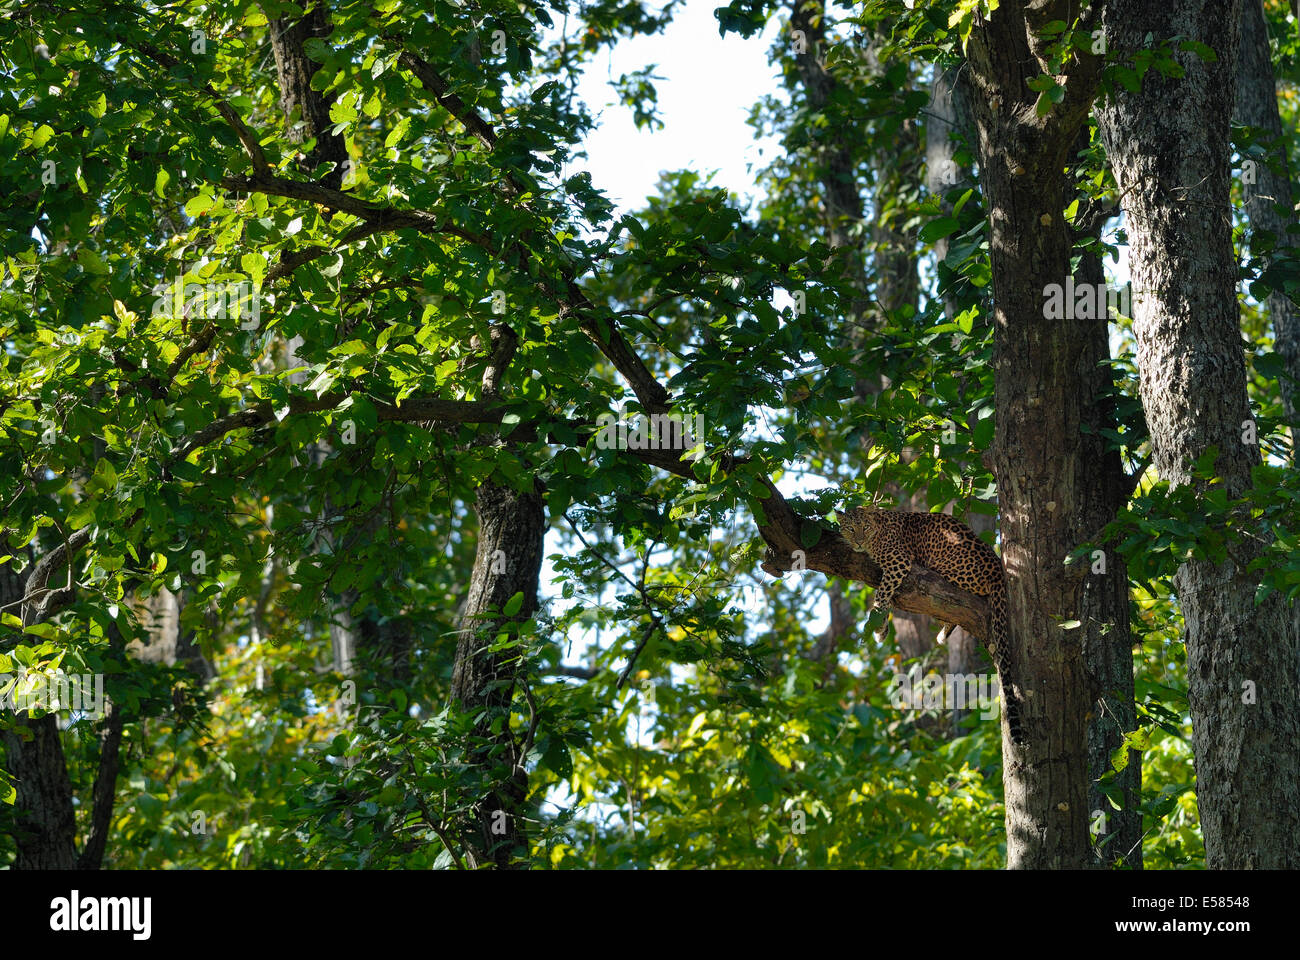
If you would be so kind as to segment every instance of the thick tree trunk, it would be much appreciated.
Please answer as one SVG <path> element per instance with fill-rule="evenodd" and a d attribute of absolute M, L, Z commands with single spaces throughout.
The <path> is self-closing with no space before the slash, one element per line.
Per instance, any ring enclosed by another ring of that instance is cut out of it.
<path fill-rule="evenodd" d="M 76 827 L 70 783 L 56 715 L 50 714 L 32 721 L 25 712 L 3 718 L 4 769 L 14 780 L 17 793 L 13 814 L 14 828 L 13 837 L 17 850 L 15 869 L 76 869 Z M 29 575 L 16 575 L 8 565 L 0 568 L 0 604 L 10 610 L 20 609 L 15 604 L 25 596 Z M 32 604 L 22 606 L 25 625 L 37 621 L 31 614 Z"/>
<path fill-rule="evenodd" d="M 480 715 L 474 731 L 481 744 L 471 751 L 470 762 L 480 767 L 489 786 L 474 807 L 473 821 L 462 830 L 467 866 L 495 865 L 500 868 L 527 866 L 527 847 L 523 818 L 528 779 L 510 725 L 510 707 L 517 679 L 518 651 L 509 650 L 494 652 L 490 648 L 507 621 L 523 622 L 535 613 L 546 523 L 541 497 L 485 482 L 478 490 L 475 507 L 480 526 L 472 576 L 461 620 L 452 684 L 452 698 L 462 711 Z M 514 595 L 523 594 L 523 606 L 509 619 L 500 613 Z"/>
<path fill-rule="evenodd" d="M 18 853 L 14 867 L 30 869 L 99 869 L 104 856 L 110 831 L 119 765 L 119 750 L 126 718 L 119 706 L 109 703 L 100 728 L 100 759 L 91 795 L 90 816 L 83 850 L 76 854 L 77 828 L 72 792 L 57 716 L 52 714 L 33 720 L 23 713 L 5 720 L 3 761 L 7 772 L 15 779 L 17 788 L 14 837 Z M 170 663 L 185 662 L 204 680 L 212 670 L 190 639 L 179 632 L 179 599 L 165 590 L 136 607 L 145 628 L 145 635 L 128 643 L 113 630 L 118 649 L 145 660 Z M 55 583 L 63 573 L 52 567 L 37 575 L 34 567 L 18 576 L 8 567 L 0 568 L 0 604 L 10 609 L 20 606 L 25 625 L 45 621 L 73 598 L 70 593 L 47 597 L 47 603 L 18 603 L 30 591 L 36 595 L 52 573 Z M 54 558 L 47 554 L 36 567 L 47 565 Z"/>
<path fill-rule="evenodd" d="M 1261 0 L 1242 0 L 1241 35 L 1238 61 L 1234 121 L 1268 132 L 1267 163 L 1252 159 L 1253 167 L 1242 171 L 1242 187 L 1246 200 L 1245 209 L 1254 233 L 1267 232 L 1274 235 L 1277 253 L 1294 257 L 1300 236 L 1290 231 L 1296 223 L 1291 182 L 1292 174 L 1287 143 L 1283 136 L 1267 26 Z M 1300 466 L 1300 310 L 1283 291 L 1273 291 L 1265 303 L 1273 327 L 1275 351 L 1282 362 L 1281 392 L 1285 417 L 1289 421 L 1293 464 Z M 1294 605 L 1293 630 L 1300 645 L 1300 605 Z M 1300 647 L 1296 657 L 1300 664 Z"/>
<path fill-rule="evenodd" d="M 327 39 L 333 31 L 328 4 L 319 1 L 298 20 L 269 19 L 270 36 L 279 80 L 281 108 L 288 125 L 288 140 L 294 143 L 316 142 L 311 152 L 300 164 L 308 173 L 321 163 L 333 162 L 336 166 L 320 180 L 324 185 L 337 189 L 342 183 L 348 154 L 343 136 L 332 132 L 331 108 L 336 98 L 312 89 L 309 82 L 320 66 L 306 55 L 304 45 L 308 39 Z"/>
<path fill-rule="evenodd" d="M 1194 53 L 1174 53 L 1187 72 L 1178 80 L 1147 73 L 1139 92 L 1118 91 L 1102 117 L 1107 146 L 1129 220 L 1140 385 L 1157 470 L 1173 486 L 1194 482 L 1188 464 L 1213 447 L 1219 451 L 1215 471 L 1229 498 L 1247 492 L 1260 453 L 1256 441 L 1243 442 L 1251 417 L 1239 328 L 1236 267 L 1229 214 L 1229 122 L 1234 94 L 1240 5 L 1191 0 L 1152 5 L 1144 0 L 1113 0 L 1104 14 L 1109 49 L 1122 57 L 1145 47 L 1148 34 L 1159 43 L 1175 36 L 1209 45 L 1218 61 L 1204 64 Z M 1300 865 L 1300 687 L 1295 668 L 1292 612 L 1277 593 L 1255 604 L 1258 575 L 1245 569 L 1260 551 L 1249 539 L 1231 548 L 1227 562 L 1188 560 L 1173 578 L 1186 625 L 1189 690 L 1199 809 L 1208 865 L 1212 868 L 1294 868 Z"/>
<path fill-rule="evenodd" d="M 13 866 L 18 869 L 74 869 L 77 865 L 75 846 L 76 833 L 71 790 L 56 717 L 53 713 L 32 721 L 21 713 L 4 733 L 7 772 L 16 780 L 14 839 L 17 847 L 17 857 Z"/>
<path fill-rule="evenodd" d="M 180 631 L 180 619 L 185 597 L 164 588 L 132 605 L 144 630 L 143 634 L 127 643 L 126 650 L 133 658 L 148 662 L 175 665 L 178 661 L 189 669 L 204 684 L 215 676 L 215 670 L 195 643 L 193 631 Z"/>
<path fill-rule="evenodd" d="M 1083 421 L 1084 367 L 1090 320 L 1044 319 L 1045 291 L 1053 284 L 1064 285 L 1071 271 L 1072 237 L 1062 215 L 1066 200 L 1065 163 L 1094 96 L 1097 64 L 1087 53 L 1068 65 L 1063 99 L 1045 116 L 1037 116 L 1034 93 L 1026 83 L 1045 73 L 1043 27 L 1052 20 L 1070 22 L 1077 11 L 1067 2 L 1026 4 L 1004 2 L 973 30 L 969 46 L 980 167 L 988 205 L 995 312 L 996 433 L 993 454 L 1000 506 L 1003 561 L 1007 578 L 1013 661 L 1023 693 L 1023 723 L 1030 744 L 1018 749 L 1011 742 L 1004 717 L 1004 777 L 1009 868 L 1082 868 L 1092 860 L 1088 839 L 1087 715 L 1092 702 L 1079 634 L 1062 629 L 1061 622 L 1078 617 L 1083 587 L 1082 572 L 1063 563 L 1075 544 L 1083 493 L 1077 486 L 1086 473 L 1079 429 Z"/>
<path fill-rule="evenodd" d="M 1088 724 L 1089 809 L 1099 865 L 1141 867 L 1141 754 L 1130 750 L 1127 764 L 1114 783 L 1122 795 L 1122 808 L 1116 811 L 1099 788 L 1100 777 L 1112 770 L 1111 758 L 1126 733 L 1136 728 L 1129 616 L 1129 588 L 1126 565 L 1116 554 L 1088 561 L 1089 574 L 1079 606 L 1085 666 L 1099 695 Z M 1086 350 L 1080 355 L 1081 423 L 1089 428 L 1078 439 L 1082 448 L 1077 463 L 1085 472 L 1076 483 L 1081 499 L 1074 543 L 1094 539 L 1126 501 L 1128 487 L 1118 450 L 1107 451 L 1102 429 L 1115 429 L 1113 378 L 1104 362 L 1109 358 L 1108 317 L 1100 316 L 1091 321 Z M 955 161 L 953 136 L 970 129 L 969 94 L 957 79 L 965 75 L 958 68 L 936 73 L 927 125 L 928 188 L 933 192 L 949 189 L 969 175 Z M 948 635 L 952 673 L 966 673 L 975 648 L 975 639 L 959 628 Z M 1094 286 L 1105 283 L 1103 264 L 1094 254 L 1083 254 L 1075 281 Z M 974 530 L 992 529 L 994 520 L 979 515 L 966 518 Z M 1075 149 L 1087 147 L 1088 137 L 1085 129 L 1076 138 Z M 936 256 L 943 257 L 947 241 L 936 243 Z M 947 305 L 950 318 L 955 320 L 956 304 Z M 1104 220 L 1092 225 L 1098 231 Z"/>

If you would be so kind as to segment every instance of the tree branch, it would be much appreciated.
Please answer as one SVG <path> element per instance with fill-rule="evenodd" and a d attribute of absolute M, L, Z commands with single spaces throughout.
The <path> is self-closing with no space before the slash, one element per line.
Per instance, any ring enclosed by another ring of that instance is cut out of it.
<path fill-rule="evenodd" d="M 387 227 L 381 222 L 366 222 L 345 233 L 334 245 L 313 246 L 291 253 L 286 250 L 282 252 L 279 262 L 266 274 L 265 281 L 270 282 L 289 276 L 299 267 L 306 263 L 325 255 L 338 252 L 343 248 L 359 240 L 384 231 Z"/>
<path fill-rule="evenodd" d="M 191 357 L 206 350 L 215 336 L 216 330 L 215 324 L 209 323 L 198 333 L 191 340 L 186 346 L 182 348 L 169 366 L 163 377 L 161 385 L 164 394 L 170 392 L 171 386 L 181 370 Z"/>
<path fill-rule="evenodd" d="M 583 680 L 588 680 L 592 679 L 598 675 L 600 671 L 598 669 L 589 667 L 579 667 L 563 665 L 559 665 L 546 671 L 547 674 L 571 677 Z"/>
<path fill-rule="evenodd" d="M 26 582 L 25 594 L 21 601 L 21 617 L 25 626 L 43 622 L 53 610 L 71 601 L 71 586 L 51 589 L 47 586 L 52 572 L 65 562 L 70 564 L 73 557 L 90 539 L 92 527 L 88 526 L 75 531 L 60 544 L 36 561 Z"/>
<path fill-rule="evenodd" d="M 93 803 L 91 823 L 88 837 L 78 860 L 78 869 L 97 870 L 101 868 L 111 824 L 115 795 L 116 782 L 119 769 L 120 744 L 123 736 L 125 715 L 119 707 L 110 702 L 106 702 L 107 718 L 100 740 L 101 746 L 99 765 L 92 791 Z"/>
<path fill-rule="evenodd" d="M 373 400 L 380 421 L 418 422 L 423 421 L 437 421 L 451 423 L 499 423 L 508 408 L 507 404 L 478 401 L 460 401 L 414 397 L 406 399 L 400 406 Z M 259 426 L 276 418 L 275 405 L 268 400 L 213 421 L 184 440 L 170 462 L 182 460 L 198 449 L 235 430 Z M 296 396 L 289 399 L 287 416 L 335 409 L 352 394 L 337 391 L 324 394 L 316 398 Z"/>
<path fill-rule="evenodd" d="M 456 95 L 435 68 L 421 57 L 404 47 L 398 61 L 415 76 L 429 93 L 490 151 L 496 146 L 497 136 L 491 125 L 470 108 Z M 403 46 L 401 37 L 386 35 L 385 39 L 399 46 Z"/>
<path fill-rule="evenodd" d="M 252 162 L 255 174 L 272 168 L 257 138 L 235 110 L 208 83 L 196 88 L 214 101 L 215 107 L 221 116 L 232 129 Z M 147 43 L 138 43 L 138 51 L 165 68 L 170 69 L 181 64 L 179 59 Z"/>

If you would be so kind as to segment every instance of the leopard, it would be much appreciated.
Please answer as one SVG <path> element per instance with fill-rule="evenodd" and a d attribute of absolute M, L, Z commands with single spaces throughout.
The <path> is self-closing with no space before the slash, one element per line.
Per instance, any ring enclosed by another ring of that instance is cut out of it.
<path fill-rule="evenodd" d="M 989 636 L 982 638 L 998 674 L 1011 740 L 1018 747 L 1027 743 L 1021 724 L 1021 704 L 1010 655 L 1006 583 L 1003 565 L 996 552 L 967 525 L 947 514 L 888 510 L 875 504 L 835 513 L 840 532 L 855 552 L 867 552 L 882 570 L 882 579 L 874 594 L 874 606 L 887 612 L 893 604 L 895 594 L 915 561 L 963 590 L 986 599 L 989 605 Z"/>

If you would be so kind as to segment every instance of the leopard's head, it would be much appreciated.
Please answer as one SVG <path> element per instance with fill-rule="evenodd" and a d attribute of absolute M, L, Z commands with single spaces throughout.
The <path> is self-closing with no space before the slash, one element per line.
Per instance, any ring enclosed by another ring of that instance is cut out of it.
<path fill-rule="evenodd" d="M 876 525 L 876 519 L 881 511 L 875 504 L 834 513 L 841 534 L 856 552 L 867 552 L 869 538 Z"/>

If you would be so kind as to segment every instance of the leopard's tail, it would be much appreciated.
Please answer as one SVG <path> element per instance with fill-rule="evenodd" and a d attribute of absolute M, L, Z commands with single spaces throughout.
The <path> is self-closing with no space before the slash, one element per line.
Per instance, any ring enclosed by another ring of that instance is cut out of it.
<path fill-rule="evenodd" d="M 1006 590 L 1004 586 L 993 592 L 990 598 L 990 640 L 987 645 L 999 677 L 1003 705 L 1012 742 L 1019 747 L 1027 743 L 1021 724 L 1020 701 L 1015 691 L 1015 676 L 1011 666 Z"/>

